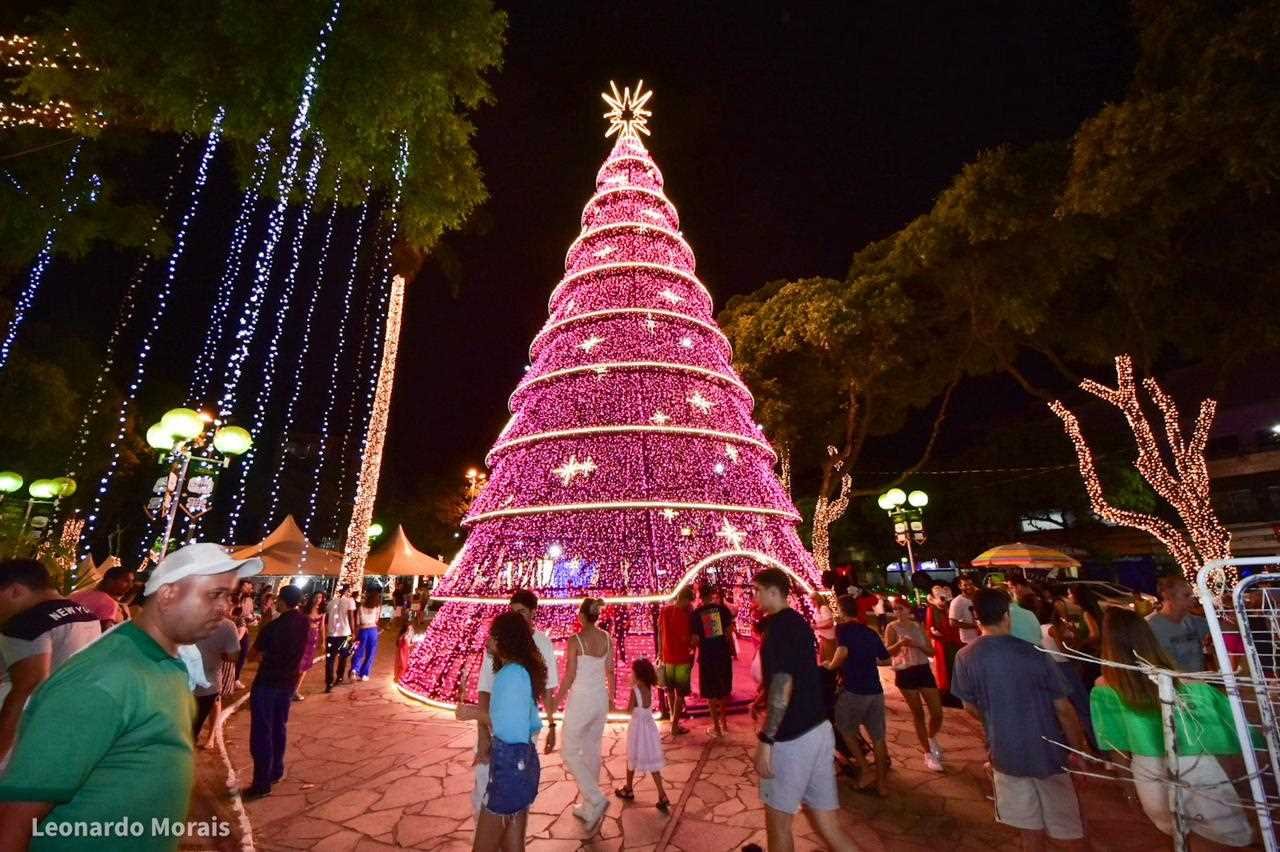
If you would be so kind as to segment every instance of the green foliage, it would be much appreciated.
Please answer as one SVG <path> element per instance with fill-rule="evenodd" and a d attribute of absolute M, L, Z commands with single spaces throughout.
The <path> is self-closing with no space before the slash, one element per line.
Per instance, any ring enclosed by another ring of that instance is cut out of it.
<path fill-rule="evenodd" d="M 484 74 L 500 65 L 506 18 L 486 0 L 434 0 L 428 4 L 370 0 L 346 3 L 340 12 L 312 108 L 311 133 L 323 139 L 329 154 L 320 186 L 330 193 L 337 173 L 342 174 L 344 201 L 363 200 L 366 180 L 376 195 L 390 188 L 401 134 L 409 141 L 410 161 L 401 214 L 403 239 L 421 249 L 430 246 L 445 229 L 456 228 L 485 195 L 471 140 L 474 127 L 467 115 L 491 97 Z M 217 107 L 226 107 L 225 135 L 242 165 L 251 161 L 253 144 L 270 129 L 280 141 L 291 127 L 305 70 L 331 3 L 306 0 L 195 2 L 191 0 L 77 0 L 48 17 L 37 36 L 51 42 L 65 29 L 77 35 L 86 58 L 103 70 L 36 69 L 23 78 L 18 90 L 36 101 L 66 99 L 84 116 L 100 113 L 110 128 L 102 136 L 129 129 L 172 134 L 206 129 Z"/>
<path fill-rule="evenodd" d="M 955 177 L 930 210 L 891 236 L 856 253 L 845 278 L 771 282 L 755 293 L 730 301 L 720 317 L 773 438 L 790 445 L 798 479 L 819 464 L 845 428 L 851 398 L 860 404 L 870 436 L 894 434 L 912 410 L 928 406 L 956 377 L 1006 373 L 1042 400 L 1073 391 L 1081 374 L 1105 367 L 1117 353 L 1129 352 L 1146 372 L 1161 364 L 1201 361 L 1227 371 L 1253 353 L 1280 347 L 1280 314 L 1275 296 L 1280 280 L 1280 199 L 1274 190 L 1280 166 L 1280 5 L 1271 2 L 1215 3 L 1206 0 L 1141 1 L 1134 4 L 1142 52 L 1129 95 L 1084 122 L 1072 140 L 985 151 Z M 1044 508 L 1067 508 L 1088 516 L 1075 469 L 986 493 L 958 491 L 953 502 L 963 536 Z M 973 466 L 1019 466 L 1017 459 L 1072 458 L 1059 431 L 1019 422 L 1017 436 L 984 443 Z M 1153 499 L 1129 466 L 1126 455 L 1100 471 L 1118 501 L 1149 510 Z M 856 498 L 847 520 L 832 531 L 847 542 L 860 510 Z M 857 477 L 857 445 L 847 468 Z"/>

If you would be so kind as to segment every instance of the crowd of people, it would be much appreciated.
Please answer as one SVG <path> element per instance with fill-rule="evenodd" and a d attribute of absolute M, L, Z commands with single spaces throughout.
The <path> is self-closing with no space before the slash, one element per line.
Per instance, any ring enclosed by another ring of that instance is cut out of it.
<path fill-rule="evenodd" d="M 473 798 L 476 849 L 520 849 L 540 778 L 539 753 L 559 749 L 579 792 L 574 814 L 590 831 L 602 821 L 609 799 L 599 780 L 605 723 L 614 709 L 627 710 L 627 774 L 611 794 L 632 804 L 646 775 L 653 780 L 658 810 L 669 809 L 659 713 L 673 741 L 688 733 L 687 701 L 696 682 L 713 741 L 728 731 L 741 623 L 757 637 L 740 651 L 752 655 L 754 754 L 770 849 L 791 849 L 792 822 L 802 806 L 830 849 L 855 849 L 837 821 L 839 771 L 853 777 L 853 790 L 871 796 L 890 796 L 884 683 L 891 681 L 909 712 L 924 769 L 943 773 L 944 705 L 961 706 L 984 730 L 997 820 L 1020 830 L 1025 849 L 1040 849 L 1051 839 L 1069 848 L 1086 848 L 1085 825 L 1070 769 L 1114 770 L 1155 826 L 1170 835 L 1182 824 L 1206 841 L 1229 847 L 1249 846 L 1257 834 L 1230 779 L 1240 777 L 1240 749 L 1226 695 L 1202 678 L 1176 680 L 1177 753 L 1166 751 L 1158 693 L 1143 666 L 1191 674 L 1215 666 L 1206 621 L 1194 613 L 1194 597 L 1180 576 L 1159 580 L 1160 607 L 1145 618 L 1131 607 L 1102 605 L 1086 583 L 1058 589 L 1015 578 L 981 588 L 973 576 L 933 586 L 919 610 L 912 597 L 852 588 L 797 599 L 787 574 L 771 568 L 754 576 L 752 606 L 736 613 L 717 586 L 682 587 L 656 617 L 656 659 L 631 659 L 625 700 L 617 702 L 614 638 L 602 625 L 605 601 L 587 598 L 565 643 L 563 676 L 551 638 L 535 626 L 537 595 L 520 589 L 491 624 L 473 704 L 460 685 L 458 717 L 478 721 Z M 245 660 L 258 662 L 248 696 L 253 779 L 243 796 L 266 796 L 284 775 L 290 706 L 303 698 L 299 685 L 323 651 L 326 690 L 370 677 L 383 613 L 381 594 L 312 593 L 286 584 L 273 597 L 246 578 L 262 570 L 258 560 L 235 560 L 217 545 L 195 543 L 165 558 L 136 595 L 134 572 L 113 567 L 92 587 L 63 598 L 40 561 L 0 560 L 0 848 L 67 848 L 51 825 L 183 823 L 191 796 L 195 745 L 215 746 L 222 703 L 238 690 Z M 105 849 L 173 849 L 174 835 L 94 836 Z M 406 604 L 397 623 L 396 678 L 403 672 L 415 634 L 413 615 Z M 1167 781 L 1174 770 L 1183 785 L 1180 821 L 1171 810 Z"/>

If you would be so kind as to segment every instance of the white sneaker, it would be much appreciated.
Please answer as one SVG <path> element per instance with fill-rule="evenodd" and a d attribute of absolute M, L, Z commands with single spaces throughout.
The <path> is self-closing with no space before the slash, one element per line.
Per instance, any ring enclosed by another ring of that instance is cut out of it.
<path fill-rule="evenodd" d="M 940 760 L 932 753 L 926 753 L 924 756 L 924 762 L 928 770 L 936 772 L 943 772 L 944 768 Z"/>

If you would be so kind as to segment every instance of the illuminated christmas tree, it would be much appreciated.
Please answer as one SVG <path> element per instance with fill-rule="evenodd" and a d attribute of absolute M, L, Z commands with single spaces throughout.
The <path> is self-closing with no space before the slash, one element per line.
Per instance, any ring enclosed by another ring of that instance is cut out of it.
<path fill-rule="evenodd" d="M 403 687 L 419 697 L 449 702 L 463 676 L 474 680 L 489 620 L 504 608 L 514 588 L 531 588 L 540 596 L 539 624 L 558 640 L 573 631 L 577 606 L 584 596 L 602 597 L 623 674 L 632 656 L 654 656 L 653 627 L 657 610 L 683 586 L 710 578 L 726 588 L 748 588 L 752 574 L 766 566 L 782 567 L 806 588 L 818 578 L 794 527 L 801 519 L 773 471 L 777 457 L 752 417 L 754 398 L 732 368 L 730 344 L 714 322 L 712 296 L 694 274 L 694 253 L 681 234 L 677 210 L 663 193 L 663 178 L 642 142 L 650 93 L 639 87 L 605 95 L 615 145 L 597 174 L 596 190 L 582 213 L 582 232 L 568 249 L 565 275 L 550 296 L 548 321 L 530 345 L 531 366 L 509 399 L 512 415 L 486 459 L 493 473 L 464 520 L 470 535 L 433 597 L 445 602 L 413 656 Z"/>

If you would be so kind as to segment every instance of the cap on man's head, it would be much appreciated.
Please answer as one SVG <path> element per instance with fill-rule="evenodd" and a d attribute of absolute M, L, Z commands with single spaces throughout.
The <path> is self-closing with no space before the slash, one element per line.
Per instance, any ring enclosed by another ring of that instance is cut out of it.
<path fill-rule="evenodd" d="M 237 577 L 242 578 L 259 574 L 264 569 L 261 558 L 235 559 L 220 546 L 214 543 L 195 543 L 184 546 L 165 557 L 153 571 L 144 588 L 144 594 L 152 595 L 163 585 L 175 583 L 188 577 L 221 574 L 234 571 Z"/>

